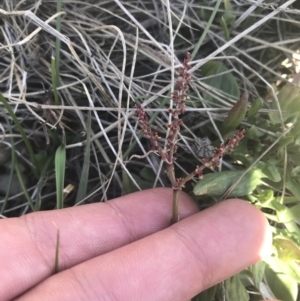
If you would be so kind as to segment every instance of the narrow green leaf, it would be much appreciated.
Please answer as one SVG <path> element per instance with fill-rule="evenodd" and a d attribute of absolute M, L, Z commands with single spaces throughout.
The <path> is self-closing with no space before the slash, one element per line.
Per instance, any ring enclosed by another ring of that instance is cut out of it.
<path fill-rule="evenodd" d="M 35 208 L 30 196 L 29 196 L 24 179 L 23 180 L 23 175 L 19 167 L 18 162 L 17 155 L 15 159 L 16 160 L 15 165 L 15 169 L 21 186 L 28 203 L 33 211 L 35 211 Z"/>
<path fill-rule="evenodd" d="M 258 99 L 255 99 L 248 111 L 248 119 L 252 119 L 251 120 L 256 117 L 260 109 L 262 108 L 263 104 L 263 100 L 260 98 L 256 98 Z"/>
<path fill-rule="evenodd" d="M 198 52 L 207 34 L 208 33 L 212 23 L 219 9 L 220 3 L 221 5 L 222 0 L 217 0 L 215 5 L 214 10 L 213 10 L 209 20 L 208 21 L 201 36 L 199 40 L 194 47 L 194 49 L 191 56 L 194 58 Z"/>
<path fill-rule="evenodd" d="M 87 129 L 87 137 L 84 155 L 83 167 L 81 173 L 80 181 L 76 198 L 76 204 L 86 197 L 87 191 L 88 181 L 89 177 L 90 157 L 91 150 L 90 146 L 91 144 L 90 140 L 91 122 L 91 111 L 88 112 Z"/>
<path fill-rule="evenodd" d="M 220 24 L 223 29 L 224 33 L 225 40 L 228 41 L 230 40 L 230 34 L 225 20 L 224 17 L 221 17 Z"/>
<path fill-rule="evenodd" d="M 240 125 L 243 120 L 245 116 L 247 111 L 248 99 L 249 95 L 248 92 L 244 92 L 240 99 L 235 103 L 228 113 L 228 115 L 224 121 L 222 125 L 221 130 L 222 134 L 226 134 L 234 130 Z"/>
<path fill-rule="evenodd" d="M 226 300 L 235 301 L 249 301 L 249 295 L 246 289 L 242 283 L 239 277 L 239 275 L 236 275 L 225 281 L 226 293 Z"/>
<path fill-rule="evenodd" d="M 60 104 L 59 97 L 57 89 L 58 79 L 57 72 L 56 67 L 57 69 L 56 62 L 56 61 L 54 57 L 52 55 L 51 60 L 51 71 L 52 81 L 53 93 L 55 101 L 55 105 L 59 105 Z"/>
<path fill-rule="evenodd" d="M 13 132 L 11 126 L 9 126 L 9 131 L 11 135 L 10 139 L 11 141 L 11 163 L 9 179 L 8 186 L 7 184 L 6 191 L 5 198 L 4 198 L 0 212 L 1 216 L 3 214 L 6 208 L 10 194 L 12 185 L 15 167 L 16 161 L 16 156 L 14 139 L 12 133 L 13 135 Z M 10 124 L 6 114 L 4 114 L 4 118 L 6 119 L 7 124 Z M 4 162 L 7 161 L 8 157 L 7 159 L 5 155 L 4 157 Z"/>
<path fill-rule="evenodd" d="M 55 86 L 57 87 L 59 83 L 60 63 L 60 58 L 61 40 L 58 38 L 56 38 L 55 57 Z M 59 32 L 61 32 L 61 15 L 59 15 L 56 19 L 56 30 Z M 57 7 L 56 9 L 57 13 L 61 12 L 62 6 L 62 0 L 56 0 Z M 58 103 L 55 104 L 58 105 Z"/>
<path fill-rule="evenodd" d="M 35 169 L 33 169 L 33 172 L 37 178 L 39 174 L 39 170 L 36 158 L 31 145 L 27 137 L 27 136 L 22 127 L 16 116 L 8 103 L 1 93 L 0 94 L 0 100 L 3 104 L 6 109 L 13 120 L 20 133 L 25 144 L 28 150 L 32 162 L 35 167 Z"/>
<path fill-rule="evenodd" d="M 56 247 L 55 250 L 55 261 L 54 272 L 55 274 L 59 272 L 59 256 L 60 240 L 60 233 L 58 228 L 56 224 L 54 222 L 54 225 L 57 231 Z"/>
<path fill-rule="evenodd" d="M 129 194 L 133 192 L 137 191 L 137 189 L 133 187 L 132 182 L 127 173 L 123 168 L 122 171 L 122 183 L 123 189 L 125 193 L 125 194 Z"/>
<path fill-rule="evenodd" d="M 62 145 L 58 147 L 58 148 L 55 155 L 55 164 L 56 184 L 57 204 L 57 209 L 59 209 L 63 208 L 63 199 L 64 181 L 65 177 L 66 157 L 66 150 L 65 146 Z"/>
<path fill-rule="evenodd" d="M 193 191 L 195 195 L 205 195 L 219 197 L 223 195 L 226 191 L 240 179 L 244 172 L 245 171 L 223 171 L 225 172 L 212 173 L 205 175 L 194 187 Z M 237 197 L 244 196 L 251 193 L 256 187 L 259 183 L 261 178 L 266 176 L 258 169 L 253 169 L 246 174 L 239 182 L 233 190 L 227 197 Z"/>

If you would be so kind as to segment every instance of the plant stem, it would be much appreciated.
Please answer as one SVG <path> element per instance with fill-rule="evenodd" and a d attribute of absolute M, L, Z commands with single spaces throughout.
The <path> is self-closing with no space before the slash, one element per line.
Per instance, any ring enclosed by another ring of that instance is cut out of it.
<path fill-rule="evenodd" d="M 173 198 L 172 215 L 172 219 L 171 223 L 174 224 L 178 222 L 179 221 L 178 210 L 178 195 L 179 190 L 177 189 L 173 189 Z"/>

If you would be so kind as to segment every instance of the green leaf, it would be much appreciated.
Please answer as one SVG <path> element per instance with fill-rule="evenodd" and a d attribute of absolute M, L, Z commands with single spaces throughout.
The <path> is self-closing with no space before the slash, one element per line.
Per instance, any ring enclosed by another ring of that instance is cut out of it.
<path fill-rule="evenodd" d="M 249 98 L 248 92 L 244 92 L 240 99 L 235 103 L 228 113 L 228 115 L 225 119 L 222 125 L 221 130 L 222 134 L 226 134 L 236 129 L 241 123 L 246 115 L 248 102 L 248 96 Z"/>
<path fill-rule="evenodd" d="M 291 176 L 292 178 L 296 178 L 300 179 L 300 166 L 296 166 L 298 167 L 293 168 L 291 172 Z"/>
<path fill-rule="evenodd" d="M 235 301 L 249 301 L 249 295 L 246 289 L 242 283 L 239 277 L 239 275 L 236 275 L 225 281 L 226 293 L 226 300 Z"/>
<path fill-rule="evenodd" d="M 281 180 L 281 175 L 278 170 L 276 166 L 267 163 L 262 170 L 263 172 L 271 181 L 276 182 L 280 182 Z"/>
<path fill-rule="evenodd" d="M 266 262 L 262 261 L 261 261 L 257 263 L 256 264 L 251 266 L 250 269 L 252 273 L 253 277 L 254 284 L 257 289 L 261 288 L 260 287 L 260 283 L 261 283 L 263 279 L 266 266 Z"/>
<path fill-rule="evenodd" d="M 265 134 L 256 127 L 257 126 L 252 125 L 251 127 L 246 130 L 245 137 L 256 141 L 260 141 L 260 139 L 259 138 Z"/>
<path fill-rule="evenodd" d="M 138 190 L 139 189 L 134 188 L 132 184 L 132 182 L 127 173 L 123 168 L 122 170 L 122 181 L 123 187 L 125 194 L 129 194 Z"/>
<path fill-rule="evenodd" d="M 235 188 L 230 193 L 227 197 L 237 197 L 244 196 L 251 193 L 256 187 L 259 183 L 261 178 L 266 176 L 258 169 L 254 169 L 249 171 L 246 175 L 241 178 L 244 172 L 245 171 L 227 171 L 216 173 L 211 173 L 204 176 L 195 186 L 193 190 L 195 195 L 205 195 L 219 197 L 225 194 L 228 189 L 238 181 L 240 181 Z"/>
<path fill-rule="evenodd" d="M 300 219 L 300 204 L 297 204 L 297 205 L 290 207 L 288 207 L 284 206 L 285 210 L 277 211 L 278 222 L 285 223 L 291 222 L 291 221 Z"/>
<path fill-rule="evenodd" d="M 256 196 L 256 197 L 260 204 L 262 204 L 262 205 L 270 203 L 274 198 L 274 191 L 270 189 L 266 189 L 262 191 L 257 195 Z"/>
<path fill-rule="evenodd" d="M 91 135 L 90 130 L 91 132 L 91 111 L 88 112 L 87 124 L 86 135 L 87 135 L 86 144 L 84 152 L 84 158 L 83 165 L 80 178 L 80 182 L 78 188 L 78 190 L 75 203 L 77 204 L 78 203 L 86 197 L 88 184 L 89 176 L 90 161 L 91 145 L 91 138 L 90 140 Z"/>
<path fill-rule="evenodd" d="M 296 301 L 298 293 L 298 285 L 297 281 L 290 276 L 285 273 L 284 268 L 280 262 L 274 260 L 272 264 L 267 265 L 265 272 L 265 278 L 266 282 L 273 293 L 277 298 L 286 301 Z"/>
<path fill-rule="evenodd" d="M 228 26 L 234 23 L 236 18 L 236 16 L 234 12 L 233 7 L 230 1 L 231 0 L 224 0 L 224 1 L 225 12 L 222 17 Z"/>
<path fill-rule="evenodd" d="M 56 206 L 58 210 L 63 208 L 63 204 L 64 198 L 63 200 L 64 181 L 65 177 L 66 159 L 66 150 L 65 146 L 62 145 L 58 147 L 58 148 L 55 155 L 55 164 L 56 184 L 57 204 Z"/>
<path fill-rule="evenodd" d="M 235 78 L 232 74 L 228 72 L 228 68 L 220 62 L 216 61 L 209 61 L 203 65 L 201 69 L 203 76 L 213 76 L 203 80 L 206 84 L 226 94 L 233 99 L 240 99 L 240 91 L 239 87 Z M 214 103 L 216 102 L 211 96 L 204 92 L 204 97 L 205 99 Z"/>
<path fill-rule="evenodd" d="M 148 167 L 144 167 L 140 172 L 140 177 L 145 180 L 153 183 L 155 180 L 156 175 L 154 173 L 152 169 Z"/>
<path fill-rule="evenodd" d="M 287 173 L 286 184 L 287 189 L 289 189 L 292 194 L 300 200 L 300 186 L 296 180 L 295 182 L 295 178 L 294 180 L 289 173 Z"/>
<path fill-rule="evenodd" d="M 278 258 L 284 261 L 300 261 L 300 249 L 299 245 L 298 245 L 287 237 L 282 236 L 278 236 L 273 239 L 273 245 L 277 248 Z"/>
<path fill-rule="evenodd" d="M 214 298 L 216 293 L 217 287 L 217 285 L 214 286 L 202 292 L 198 295 L 196 296 L 198 297 L 193 298 L 193 301 L 212 301 Z"/>
<path fill-rule="evenodd" d="M 33 164 L 35 168 L 34 170 L 33 168 L 33 172 L 38 179 L 39 175 L 39 170 L 37 160 L 32 148 L 32 147 L 28 138 L 16 116 L 8 103 L 1 93 L 0 94 L 0 102 L 2 102 L 4 106 L 13 120 L 20 133 L 25 144 L 27 148 L 30 155 L 31 161 Z"/>
<path fill-rule="evenodd" d="M 278 144 L 278 148 L 281 149 L 286 146 L 290 144 L 294 141 L 294 137 L 292 136 L 287 136 L 283 138 L 282 138 Z"/>
<path fill-rule="evenodd" d="M 222 18 L 221 16 L 220 24 L 223 29 L 226 42 L 227 41 L 231 40 L 230 39 L 230 34 L 227 26 L 226 21 L 223 16 Z"/>
<path fill-rule="evenodd" d="M 256 98 L 258 99 L 255 99 L 248 111 L 248 120 L 253 120 L 257 115 L 259 110 L 262 108 L 263 104 L 263 100 L 260 98 Z"/>
<path fill-rule="evenodd" d="M 54 224 L 56 228 L 57 234 L 56 240 L 55 257 L 54 272 L 56 275 L 59 271 L 59 258 L 60 242 L 60 234 L 59 229 L 58 229 L 56 224 L 54 222 Z"/>
<path fill-rule="evenodd" d="M 277 96 L 282 112 L 282 114 L 284 122 L 286 122 L 289 118 L 294 117 L 292 116 L 297 117 L 297 115 L 300 111 L 300 88 L 297 84 L 297 79 L 298 78 L 294 77 L 293 83 L 288 83 L 283 86 Z M 269 115 L 270 119 L 273 124 L 281 124 L 279 112 L 270 112 Z M 277 106 L 274 99 L 272 104 L 272 108 L 276 110 L 278 110 Z"/>

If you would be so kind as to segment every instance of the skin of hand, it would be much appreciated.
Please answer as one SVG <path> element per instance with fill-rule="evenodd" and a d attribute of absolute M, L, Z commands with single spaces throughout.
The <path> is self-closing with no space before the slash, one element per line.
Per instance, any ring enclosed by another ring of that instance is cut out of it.
<path fill-rule="evenodd" d="M 189 300 L 198 293 L 218 283 L 258 261 L 269 252 L 271 245 L 271 230 L 265 217 L 259 210 L 245 201 L 233 199 L 224 201 L 206 210 L 199 212 L 194 202 L 185 193 L 180 193 L 180 221 L 170 227 L 172 200 L 172 190 L 167 188 L 157 188 L 128 195 L 103 203 L 99 203 L 58 210 L 33 213 L 20 217 L 0 220 L 0 276 L 0 300 L 61 301 L 93 300 L 130 301 L 138 300 L 149 301 L 180 301 Z M 54 274 L 56 240 L 58 228 L 60 236 L 59 257 L 59 273 Z"/>

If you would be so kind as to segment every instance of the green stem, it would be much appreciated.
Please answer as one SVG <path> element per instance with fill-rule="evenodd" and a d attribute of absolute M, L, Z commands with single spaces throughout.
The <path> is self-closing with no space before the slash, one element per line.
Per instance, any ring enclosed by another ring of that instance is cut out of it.
<path fill-rule="evenodd" d="M 173 197 L 172 214 L 172 219 L 171 223 L 174 224 L 178 222 L 179 221 L 178 206 L 178 196 L 179 190 L 175 189 L 173 189 Z"/>

